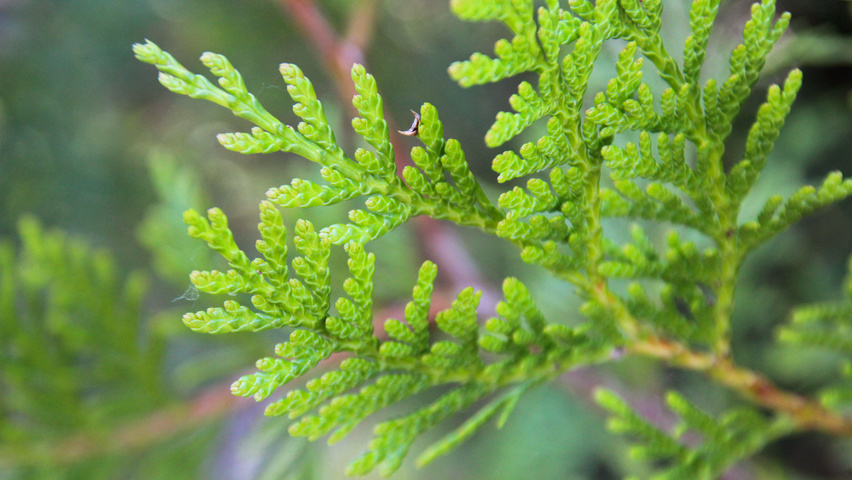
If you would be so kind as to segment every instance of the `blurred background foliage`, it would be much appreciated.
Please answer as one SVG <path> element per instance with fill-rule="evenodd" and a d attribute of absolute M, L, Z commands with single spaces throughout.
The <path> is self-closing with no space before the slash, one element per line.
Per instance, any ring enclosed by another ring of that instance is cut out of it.
<path fill-rule="evenodd" d="M 448 79 L 445 67 L 475 51 L 489 52 L 502 31 L 497 24 L 462 24 L 442 0 L 0 0 L 0 316 L 0 479 L 284 479 L 337 478 L 367 439 L 369 427 L 334 448 L 287 437 L 285 419 L 262 420 L 262 406 L 229 396 L 227 385 L 281 339 L 280 334 L 216 337 L 193 335 L 181 325 L 180 314 L 210 305 L 187 287 L 189 270 L 217 266 L 204 245 L 190 241 L 180 218 L 183 209 L 219 206 L 228 214 L 240 244 L 247 246 L 256 238 L 257 204 L 268 187 L 318 175 L 313 167 L 284 154 L 244 157 L 218 147 L 214 134 L 248 127 L 211 104 L 186 100 L 160 87 L 153 69 L 134 60 L 129 45 L 149 37 L 194 71 L 203 69 L 195 60 L 205 49 L 227 55 L 243 74 L 250 88 L 271 112 L 292 122 L 291 104 L 276 68 L 280 62 L 297 63 L 311 78 L 341 137 L 350 141 L 348 87 L 341 80 L 340 63 L 361 60 L 376 77 L 388 117 L 402 130 L 422 102 L 437 105 L 447 136 L 460 139 L 475 172 L 488 184 L 496 181 L 482 137 L 515 88 L 514 80 L 464 91 Z M 537 479 L 608 479 L 649 468 L 625 460 L 625 445 L 602 430 L 602 415 L 588 400 L 592 388 L 602 384 L 620 391 L 652 420 L 664 425 L 671 419 L 662 406 L 661 392 L 675 386 L 707 410 L 717 412 L 736 399 L 700 378 L 633 359 L 605 368 L 575 372 L 526 396 L 503 430 L 486 429 L 458 451 L 420 472 L 408 465 L 395 479 L 518 479 L 535 470 Z M 744 111 L 742 126 L 746 129 L 768 85 L 796 65 L 805 71 L 805 86 L 744 217 L 772 193 L 788 194 L 836 169 L 852 174 L 852 3 L 841 1 L 779 0 L 779 9 L 793 12 L 793 26 L 769 61 L 761 85 Z M 814 391 L 836 372 L 835 359 L 813 352 L 784 350 L 773 342 L 774 330 L 796 303 L 838 299 L 852 240 L 852 205 L 847 202 L 811 217 L 758 252 L 744 269 L 735 322 L 735 354 L 743 364 L 764 371 L 784 387 L 803 392 Z M 378 255 L 376 295 L 383 316 L 398 316 L 423 258 L 434 259 L 442 272 L 438 294 L 448 297 L 472 282 L 492 301 L 503 276 L 522 276 L 550 318 L 571 318 L 575 311 L 571 290 L 522 264 L 514 250 L 474 233 L 425 222 L 414 222 L 371 246 Z M 804 434 L 773 445 L 768 452 L 730 471 L 727 478 L 852 479 L 852 449 L 845 441 Z M 750 2 L 724 1 L 705 75 L 721 76 L 730 47 L 739 37 Z M 671 50 L 686 37 L 688 1 L 666 3 Z M 322 226 L 341 220 L 349 207 L 308 210 L 309 219 Z M 612 45 L 601 62 L 594 81 L 604 85 L 619 46 Z M 742 149 L 744 129 L 728 149 L 732 161 Z M 624 235 L 624 225 L 611 224 L 610 236 Z M 337 36 L 323 44 L 323 25 Z"/>

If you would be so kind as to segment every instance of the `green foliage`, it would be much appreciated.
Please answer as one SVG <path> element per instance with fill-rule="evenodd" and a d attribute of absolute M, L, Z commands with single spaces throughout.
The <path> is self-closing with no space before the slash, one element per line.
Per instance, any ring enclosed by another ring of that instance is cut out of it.
<path fill-rule="evenodd" d="M 117 425 L 168 403 L 173 397 L 162 381 L 164 339 L 155 332 L 139 342 L 142 301 L 147 289 L 147 278 L 137 271 L 122 279 L 117 273 L 115 262 L 110 256 L 60 232 L 45 231 L 33 217 L 23 217 L 19 223 L 21 245 L 17 252 L 11 242 L 0 241 L 0 383 L 3 387 L 0 405 L 0 473 L 16 474 L 23 478 L 54 478 L 76 461 L 87 458 L 87 451 L 109 451 L 110 433 Z M 72 469 L 76 474 L 96 478 L 115 467 L 101 466 L 101 472 Z"/>
<path fill-rule="evenodd" d="M 376 80 L 358 64 L 350 72 L 355 86 L 353 130 L 370 146 L 348 154 L 340 145 L 311 83 L 294 64 L 282 64 L 280 70 L 300 122 L 293 128 L 274 117 L 247 90 L 241 76 L 224 56 L 206 52 L 200 59 L 219 82 L 192 73 L 151 41 L 133 46 L 137 58 L 160 69 L 160 83 L 173 92 L 214 102 L 255 125 L 248 133 L 225 133 L 216 137 L 225 148 L 240 153 L 291 152 L 321 165 L 322 184 L 300 179 L 270 189 L 260 207 L 258 258 L 251 259 L 236 243 L 223 212 L 211 208 L 206 218 L 191 209 L 184 215 L 191 236 L 202 240 L 229 262 L 229 271 L 194 271 L 190 277 L 197 290 L 212 294 L 249 295 L 251 308 L 229 299 L 223 306 L 184 315 L 184 323 L 197 332 L 221 333 L 290 328 L 289 340 L 275 346 L 275 356 L 257 361 L 258 372 L 234 382 L 231 392 L 261 400 L 297 378 L 311 379 L 267 406 L 266 414 L 299 418 L 290 428 L 291 435 L 339 441 L 371 414 L 431 390 L 438 397 L 411 412 L 376 425 L 366 453 L 351 464 L 347 473 L 360 476 L 376 468 L 385 476 L 398 469 L 415 438 L 444 419 L 490 396 L 489 402 L 453 432 L 426 449 L 418 463 L 423 464 L 451 450 L 497 414 L 501 426 L 524 391 L 576 367 L 628 355 L 645 355 L 704 373 L 771 412 L 768 418 L 750 409 L 733 409 L 714 420 L 674 393 L 668 404 L 683 419 L 675 439 L 643 421 L 622 400 L 602 392 L 597 401 L 614 413 L 613 428 L 639 437 L 648 444 L 639 451 L 646 457 L 671 464 L 658 478 L 714 478 L 779 436 L 805 428 L 849 435 L 852 420 L 767 385 L 763 378 L 734 364 L 731 354 L 731 319 L 739 269 L 749 253 L 812 211 L 850 196 L 852 182 L 833 172 L 819 189 L 807 186 L 789 198 L 771 197 L 755 221 L 739 223 L 740 207 L 762 172 L 801 84 L 801 71 L 791 71 L 782 86 L 771 86 L 748 135 L 744 154 L 728 171 L 722 161 L 736 116 L 757 82 L 766 57 L 789 23 L 789 14 L 776 15 L 774 0 L 754 4 L 740 44 L 731 52 L 729 76 L 715 81 L 702 70 L 719 1 L 694 0 L 681 63 L 669 54 L 661 32 L 662 0 L 570 0 L 566 6 L 552 0 L 535 10 L 531 0 L 455 0 L 451 8 L 463 20 L 504 22 L 512 35 L 495 43 L 494 57 L 479 53 L 449 67 L 449 75 L 464 87 L 497 81 L 526 74 L 509 103 L 513 112 L 500 112 L 486 135 L 486 144 L 495 148 L 523 135 L 536 123 L 546 122 L 544 136 L 498 154 L 491 162 L 500 182 L 529 177 L 525 183 L 501 194 L 495 206 L 472 174 L 459 141 L 446 137 L 434 106 L 422 104 L 416 135 L 423 144 L 410 150 L 412 163 L 396 175 L 398 155 L 391 143 Z M 421 214 L 477 228 L 517 245 L 522 259 L 573 285 L 584 302 L 574 328 L 542 315 L 527 288 L 515 278 L 506 279 L 496 317 L 480 324 L 476 311 L 481 294 L 470 288 L 460 291 L 450 307 L 433 315 L 429 310 L 436 266 L 427 260 L 421 268 L 403 320 L 373 318 L 374 255 L 363 246 Z M 298 256 L 288 258 L 287 231 L 277 207 L 298 208 L 329 205 L 363 196 L 366 209 L 351 210 L 348 222 L 318 229 L 305 219 L 296 222 L 293 240 Z M 667 224 L 698 233 L 701 243 L 672 231 L 663 252 L 639 226 L 623 246 L 604 236 L 603 220 L 622 218 Z M 621 40 L 614 75 L 601 92 L 589 92 L 590 78 L 607 42 Z M 349 277 L 333 288 L 328 263 L 333 244 L 345 247 Z M 850 306 L 807 309 L 796 318 L 844 319 Z M 676 441 L 684 430 L 698 431 L 704 442 L 691 449 Z M 657 74 L 667 87 L 657 92 L 644 80 L 647 74 Z M 610 287 L 610 278 L 632 281 L 624 294 Z M 793 329 L 785 337 L 821 339 Z M 322 375 L 312 374 L 321 364 L 331 369 Z M 837 338 L 832 345 L 849 349 Z"/>
<path fill-rule="evenodd" d="M 837 354 L 842 363 L 840 369 L 841 379 L 835 383 L 824 387 L 819 394 L 820 401 L 829 408 L 846 409 L 852 401 L 852 325 L 850 321 L 852 317 L 852 259 L 849 263 L 849 273 L 844 286 L 844 297 L 841 301 L 819 303 L 800 306 L 795 309 L 788 324 L 778 330 L 779 341 L 788 345 L 823 350 Z"/>
<path fill-rule="evenodd" d="M 152 151 L 149 157 L 149 170 L 152 181 L 161 201 L 149 210 L 137 229 L 139 241 L 152 252 L 153 265 L 158 274 L 178 285 L 186 283 L 186 272 L 192 269 L 191 261 L 197 261 L 199 255 L 205 256 L 204 261 L 212 259 L 210 252 L 198 249 L 194 240 L 183 234 L 185 227 L 182 221 L 182 212 L 190 206 L 206 203 L 198 175 L 187 166 L 180 165 L 173 155 L 164 151 Z M 186 253 L 194 250 L 194 260 L 188 259 Z"/>
<path fill-rule="evenodd" d="M 405 308 L 405 320 L 387 319 L 382 327 L 386 336 L 374 333 L 372 313 L 372 280 L 375 257 L 356 242 L 346 243 L 350 276 L 342 284 L 343 295 L 332 302 L 328 261 L 331 244 L 329 237 L 305 220 L 297 222 L 294 243 L 302 256 L 293 258 L 292 267 L 298 278 L 288 276 L 286 238 L 281 215 L 271 203 L 261 203 L 261 239 L 257 246 L 263 257 L 252 260 L 234 244 L 223 213 L 211 208 L 206 219 L 191 210 L 185 216 L 192 236 L 203 239 L 229 261 L 231 271 L 192 272 L 191 280 L 200 291 L 210 293 L 252 293 L 251 301 L 257 312 L 228 299 L 222 307 L 184 315 L 184 323 L 197 332 L 222 333 L 294 327 L 288 341 L 275 346 L 275 356 L 257 361 L 258 373 L 242 377 L 230 388 L 234 394 L 265 400 L 279 387 L 306 374 L 333 354 L 344 352 L 354 355 L 340 363 L 338 368 L 308 381 L 304 389 L 291 390 L 285 397 L 266 406 L 266 415 L 287 415 L 301 419 L 290 427 L 290 434 L 315 439 L 330 434 L 330 443 L 342 439 L 368 415 L 427 389 L 440 389 L 441 397 L 407 416 L 379 424 L 368 452 L 349 467 L 352 474 L 363 474 L 378 466 L 386 475 L 397 469 L 416 436 L 457 411 L 502 388 L 514 385 L 512 392 L 493 400 L 473 419 L 430 448 L 420 461 L 426 462 L 449 450 L 500 410 L 509 411 L 523 390 L 552 376 L 566 366 L 596 353 L 585 344 L 584 336 L 564 327 L 549 333 L 525 286 L 513 278 L 504 282 L 505 301 L 498 306 L 499 317 L 487 321 L 485 335 L 480 335 L 475 312 L 481 293 L 469 288 L 461 291 L 450 308 L 437 313 L 434 324 L 449 338 L 430 343 L 429 319 L 432 285 L 438 270 L 430 261 L 422 265 L 411 301 Z M 486 363 L 479 356 L 480 349 L 501 355 Z"/>
<path fill-rule="evenodd" d="M 609 429 L 615 433 L 629 435 L 642 442 L 631 449 L 630 453 L 634 458 L 654 461 L 659 465 L 668 465 L 651 478 L 658 480 L 679 479 L 712 480 L 723 474 L 735 463 L 754 454 L 771 441 L 791 432 L 793 425 L 783 420 L 772 423 L 754 409 L 736 409 L 728 411 L 721 419 L 717 420 L 703 412 L 678 393 L 670 391 L 666 398 L 667 406 L 680 417 L 670 433 L 666 432 L 642 419 L 626 402 L 608 390 L 597 390 L 595 399 L 613 415 L 608 424 Z M 686 445 L 687 437 L 692 434 L 700 436 L 701 444 L 695 447 Z"/>

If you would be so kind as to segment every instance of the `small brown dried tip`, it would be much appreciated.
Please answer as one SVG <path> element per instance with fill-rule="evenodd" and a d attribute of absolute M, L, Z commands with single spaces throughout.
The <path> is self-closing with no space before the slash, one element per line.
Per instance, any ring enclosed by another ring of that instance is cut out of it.
<path fill-rule="evenodd" d="M 418 136 L 418 129 L 420 125 L 420 121 L 421 119 L 420 114 L 412 110 L 410 111 L 414 116 L 414 120 L 412 124 L 408 130 L 403 131 L 399 130 L 398 132 L 403 135 L 410 136 Z"/>

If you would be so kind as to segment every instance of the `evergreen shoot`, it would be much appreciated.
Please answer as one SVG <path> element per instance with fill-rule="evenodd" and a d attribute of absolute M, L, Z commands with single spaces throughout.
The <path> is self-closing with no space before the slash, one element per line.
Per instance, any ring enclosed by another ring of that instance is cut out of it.
<path fill-rule="evenodd" d="M 777 13 L 774 0 L 754 3 L 740 42 L 731 53 L 729 75 L 714 79 L 702 71 L 720 0 L 693 0 L 688 37 L 678 46 L 661 38 L 663 0 L 548 0 L 536 9 L 532 0 L 452 0 L 452 10 L 461 20 L 503 22 L 510 33 L 488 53 L 476 53 L 449 66 L 449 75 L 464 88 L 523 75 L 505 113 L 500 112 L 484 138 L 489 147 L 504 147 L 515 137 L 530 138 L 530 126 L 541 125 L 542 135 L 492 158 L 498 181 L 517 185 L 491 199 L 472 173 L 462 145 L 444 129 L 435 106 L 424 102 L 412 132 L 420 143 L 409 152 L 413 164 L 397 171 L 400 155 L 391 142 L 377 80 L 360 65 L 351 66 L 356 116 L 350 124 L 366 145 L 348 153 L 340 144 L 311 82 L 295 64 L 279 66 L 299 122 L 289 126 L 265 110 L 226 57 L 207 52 L 200 59 L 216 80 L 192 72 L 151 41 L 133 46 L 137 58 L 158 68 L 160 83 L 171 91 L 217 104 L 253 125 L 247 131 L 219 134 L 218 141 L 225 149 L 246 154 L 288 152 L 318 164 L 322 182 L 298 179 L 270 188 L 261 204 L 256 257 L 238 246 L 221 209 L 185 212 L 189 235 L 204 242 L 228 262 L 228 270 L 192 271 L 191 282 L 201 292 L 214 295 L 246 294 L 244 305 L 230 296 L 220 307 L 185 314 L 182 321 L 194 331 L 213 334 L 280 330 L 281 342 L 230 388 L 235 395 L 272 399 L 265 414 L 292 418 L 291 435 L 337 442 L 373 414 L 426 391 L 431 401 L 374 426 L 374 438 L 348 468 L 349 475 L 393 474 L 420 435 L 458 412 L 468 412 L 465 422 L 418 454 L 419 466 L 451 451 L 492 419 L 502 426 L 524 392 L 579 367 L 648 356 L 668 366 L 694 371 L 739 395 L 742 403 L 719 415 L 708 415 L 675 391 L 666 400 L 680 422 L 673 433 L 652 426 L 615 394 L 601 389 L 595 398 L 611 415 L 610 428 L 637 441 L 633 452 L 658 466 L 657 479 L 713 479 L 778 438 L 805 430 L 852 437 L 852 419 L 840 409 L 852 399 L 851 367 L 841 384 L 814 399 L 780 389 L 762 374 L 739 365 L 731 352 L 731 325 L 739 271 L 749 254 L 807 215 L 852 194 L 852 181 L 835 171 L 820 186 L 805 186 L 789 197 L 772 196 L 754 220 L 741 220 L 741 207 L 764 169 L 802 83 L 802 72 L 792 69 L 780 85 L 770 86 L 750 128 L 743 153 L 732 164 L 723 162 L 735 121 L 756 84 L 767 55 L 788 27 L 790 15 Z M 428 260 L 419 268 L 403 318 L 377 318 L 372 306 L 375 257 L 368 244 L 418 216 L 427 216 L 480 230 L 515 245 L 521 259 L 546 270 L 576 290 L 584 305 L 560 318 L 547 318 L 536 305 L 536 295 L 516 278 L 505 278 L 495 317 L 481 320 L 477 313 L 481 292 L 463 288 L 449 307 L 433 313 L 431 296 L 438 267 Z M 781 334 L 782 341 L 834 349 L 847 358 L 852 355 L 851 302 L 801 307 Z M 325 206 L 360 198 L 364 206 L 336 225 L 315 225 L 304 219 L 286 226 L 280 209 Z M 665 245 L 657 245 L 637 223 L 623 245 L 606 236 L 604 220 L 673 226 Z M 621 48 L 610 80 L 600 92 L 589 84 L 605 45 Z M 342 284 L 333 282 L 328 259 L 335 248 L 346 250 L 348 270 Z M 682 441 L 686 431 L 698 433 L 699 444 Z M 707 241 L 690 241 L 684 231 L 694 232 Z"/>

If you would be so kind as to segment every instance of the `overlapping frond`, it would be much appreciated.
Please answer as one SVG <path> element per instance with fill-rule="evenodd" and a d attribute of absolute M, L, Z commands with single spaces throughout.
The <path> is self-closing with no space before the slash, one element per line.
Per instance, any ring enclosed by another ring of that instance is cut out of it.
<path fill-rule="evenodd" d="M 850 259 L 842 300 L 801 305 L 795 309 L 789 321 L 778 330 L 779 341 L 787 345 L 830 352 L 838 355 L 841 362 L 839 379 L 833 383 L 822 387 L 819 396 L 823 404 L 830 408 L 836 409 L 847 408 L 852 402 L 852 259 Z"/>
<path fill-rule="evenodd" d="M 622 399 L 610 391 L 601 389 L 596 392 L 595 398 L 611 415 L 608 426 L 611 431 L 633 437 L 636 444 L 631 449 L 631 454 L 634 458 L 656 462 L 662 466 L 659 472 L 650 478 L 661 480 L 689 479 L 704 480 L 717 479 L 736 463 L 752 455 L 771 441 L 790 432 L 792 426 L 783 420 L 772 421 L 756 411 L 749 409 L 731 410 L 720 418 L 715 419 L 699 409 L 678 393 L 670 391 L 666 398 L 667 406 L 680 418 L 671 431 L 664 431 L 641 417 Z M 701 443 L 697 446 L 689 446 L 682 438 L 687 434 L 699 435 Z"/>
<path fill-rule="evenodd" d="M 121 275 L 112 256 L 62 232 L 44 229 L 36 219 L 27 215 L 19 220 L 20 247 L 16 248 L 11 240 L 0 239 L 0 378 L 4 392 L 0 399 L 0 477 L 33 478 L 38 476 L 85 475 L 86 467 L 76 463 L 109 450 L 110 432 L 175 400 L 176 396 L 161 380 L 165 339 L 161 332 L 149 332 L 144 343 L 138 340 L 143 324 L 143 299 L 147 291 L 147 277 L 140 272 Z M 123 468 L 119 459 L 110 466 L 114 473 Z"/>
<path fill-rule="evenodd" d="M 376 438 L 366 453 L 349 467 L 350 474 L 363 474 L 377 468 L 386 475 L 397 469 L 410 445 L 419 434 L 497 390 L 512 387 L 456 431 L 425 452 L 422 463 L 443 454 L 484 424 L 485 420 L 515 401 L 523 390 L 554 375 L 581 358 L 600 354 L 595 348 L 585 345 L 584 336 L 564 326 L 548 326 L 527 289 L 515 278 L 504 283 L 505 301 L 498 306 L 498 317 L 485 322 L 486 334 L 481 335 L 476 311 L 481 293 L 468 288 L 461 291 L 451 307 L 436 314 L 433 324 L 449 338 L 433 341 L 429 314 L 432 286 L 438 269 L 429 261 L 421 267 L 411 301 L 406 307 L 404 320 L 387 319 L 383 329 L 388 338 L 375 332 L 372 308 L 372 279 L 375 258 L 358 242 L 347 243 L 349 277 L 342 284 L 343 295 L 333 301 L 328 264 L 330 241 L 325 231 L 317 232 L 309 222 L 298 221 L 294 242 L 301 255 L 289 260 L 296 277 L 289 276 L 286 234 L 279 211 L 266 201 L 261 206 L 260 240 L 256 247 L 262 256 L 251 261 L 236 245 L 223 213 L 213 208 L 205 219 L 191 210 L 185 215 L 192 236 L 204 240 L 228 261 L 231 269 L 226 272 L 194 272 L 191 277 L 198 290 L 209 293 L 251 294 L 252 309 L 228 299 L 222 307 L 185 315 L 184 322 L 195 331 L 216 334 L 293 327 L 288 341 L 275 346 L 275 356 L 258 360 L 258 373 L 243 376 L 232 385 L 232 393 L 263 400 L 288 383 L 304 376 L 336 353 L 350 354 L 338 366 L 267 406 L 266 415 L 285 415 L 300 419 L 290 427 L 291 434 L 316 439 L 330 434 L 330 443 L 341 439 L 373 413 L 425 390 L 453 385 L 442 397 L 408 415 L 376 425 Z M 482 351 L 500 355 L 496 361 L 484 361 Z"/>
<path fill-rule="evenodd" d="M 458 141 L 443 139 L 443 130 L 435 108 L 427 103 L 421 107 L 418 135 L 426 148 L 416 147 L 411 153 L 417 168 L 409 166 L 403 171 L 402 178 L 396 176 L 396 161 L 375 80 L 360 64 L 352 67 L 352 77 L 357 93 L 352 102 L 361 116 L 352 120 L 352 127 L 373 149 L 358 148 L 351 158 L 340 147 L 310 80 L 293 64 L 281 64 L 280 71 L 294 104 L 293 111 L 301 120 L 295 129 L 270 115 L 248 90 L 240 74 L 224 56 L 207 52 L 200 59 L 218 79 L 218 87 L 203 76 L 191 73 L 171 56 L 150 42 L 133 46 L 136 57 L 159 68 L 161 83 L 174 92 L 207 100 L 229 109 L 236 115 L 255 124 L 249 133 L 228 133 L 217 136 L 219 143 L 229 150 L 249 154 L 254 153 L 291 152 L 321 165 L 322 184 L 295 178 L 290 184 L 270 189 L 266 196 L 275 204 L 287 207 L 306 207 L 329 205 L 362 196 L 367 197 L 365 210 L 350 211 L 350 222 L 327 228 L 328 237 L 333 243 L 343 245 L 353 240 L 364 242 L 377 238 L 405 223 L 411 216 L 427 214 L 469 225 L 483 226 L 495 224 L 501 214 L 490 202 L 471 173 Z"/>
<path fill-rule="evenodd" d="M 740 231 L 739 238 L 742 248 L 746 251 L 753 249 L 782 232 L 801 219 L 819 209 L 845 199 L 852 194 L 852 180 L 843 178 L 841 172 L 831 172 L 820 187 L 806 186 L 801 188 L 786 200 L 779 196 L 773 196 L 767 201 L 756 220 L 743 224 Z"/>
<path fill-rule="evenodd" d="M 415 438 L 447 417 L 490 396 L 490 402 L 420 457 L 423 464 L 451 450 L 497 414 L 501 425 L 523 391 L 578 364 L 593 363 L 648 340 L 642 351 L 697 370 L 731 367 L 731 321 L 737 274 L 747 254 L 816 209 L 850 196 L 852 181 L 831 173 L 820 188 L 805 187 L 788 199 L 772 197 L 754 222 L 739 224 L 740 207 L 765 166 L 801 84 L 801 72 L 793 70 L 782 87 L 772 85 L 750 131 L 742 160 L 728 170 L 722 160 L 734 120 L 757 80 L 766 56 L 789 24 L 789 15 L 775 16 L 775 0 L 756 3 L 731 59 L 729 78 L 701 80 L 719 0 L 694 0 L 681 62 L 671 56 L 661 35 L 663 0 L 548 1 L 536 9 L 532 0 L 453 0 L 452 10 L 463 20 L 503 22 L 512 34 L 496 42 L 493 56 L 477 53 L 450 66 L 448 74 L 464 88 L 526 74 L 484 137 L 487 146 L 508 148 L 518 138 L 522 146 L 499 152 L 491 162 L 499 183 L 531 177 L 500 195 L 495 207 L 472 174 L 460 142 L 446 137 L 435 107 L 424 102 L 411 131 L 423 144 L 411 150 L 411 163 L 399 173 L 376 81 L 360 64 L 352 68 L 357 116 L 350 124 L 365 143 L 350 156 L 339 144 L 312 85 L 297 66 L 284 63 L 280 69 L 300 121 L 294 129 L 270 115 L 247 90 L 242 78 L 223 56 L 207 53 L 201 59 L 218 79 L 219 86 L 188 71 L 151 42 L 135 46 L 137 57 L 158 67 L 162 84 L 173 91 L 217 103 L 256 125 L 250 132 L 219 135 L 220 144 L 239 153 L 292 152 L 321 165 L 322 184 L 300 179 L 269 190 L 261 206 L 259 257 L 252 260 L 236 246 L 223 213 L 213 208 L 206 219 L 191 211 L 185 215 L 192 236 L 204 240 L 231 264 L 228 272 L 193 272 L 192 283 L 204 293 L 250 294 L 250 307 L 229 299 L 222 307 L 185 315 L 184 322 L 197 331 L 215 333 L 290 328 L 289 339 L 232 386 L 234 393 L 261 399 L 343 355 L 346 359 L 269 406 L 266 414 L 299 418 L 290 430 L 293 435 L 337 441 L 375 412 L 420 393 L 440 388 L 437 398 L 407 414 L 378 424 L 367 452 L 350 466 L 349 474 L 396 471 Z M 376 333 L 372 294 L 374 258 L 363 246 L 419 214 L 481 229 L 517 245 L 522 260 L 542 267 L 574 286 L 583 300 L 580 313 L 588 321 L 576 329 L 546 320 L 521 282 L 510 278 L 503 283 L 505 301 L 481 328 L 476 311 L 481 293 L 464 288 L 450 307 L 430 317 L 430 300 L 437 267 L 424 262 L 403 319 L 388 319 Z M 667 465 L 658 478 L 714 478 L 798 422 L 809 425 L 810 418 L 773 422 L 750 410 L 732 410 L 713 420 L 675 393 L 667 401 L 682 421 L 673 436 L 649 425 L 612 394 L 599 393 L 599 402 L 616 415 L 611 425 L 648 443 L 637 452 Z M 304 220 L 296 224 L 295 244 L 300 256 L 289 259 L 280 207 L 314 207 L 347 201 L 364 196 L 366 208 L 351 210 L 348 222 L 317 229 Z M 620 245 L 605 236 L 604 222 L 615 218 L 669 224 L 699 233 L 707 246 L 672 232 L 662 247 L 636 226 L 629 241 Z M 327 264 L 332 244 L 345 246 L 349 275 L 335 299 Z M 589 82 L 610 40 L 620 41 L 611 79 L 601 88 Z M 807 315 L 831 318 L 847 313 L 847 307 L 816 307 Z M 686 429 L 701 434 L 702 444 L 692 448 L 679 441 Z M 645 75 L 657 74 L 668 87 L 655 93 Z M 609 279 L 629 279 L 626 291 L 611 290 Z M 541 138 L 527 138 L 532 125 L 546 121 Z M 794 327 L 786 337 L 823 339 Z M 753 399 L 759 395 L 733 380 L 729 382 Z"/>

